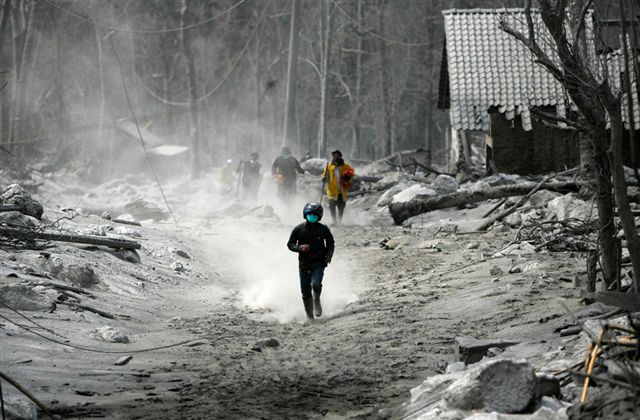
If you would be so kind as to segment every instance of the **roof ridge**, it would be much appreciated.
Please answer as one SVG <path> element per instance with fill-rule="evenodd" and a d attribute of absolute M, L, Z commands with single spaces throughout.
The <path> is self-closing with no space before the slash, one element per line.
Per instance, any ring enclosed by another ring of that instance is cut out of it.
<path fill-rule="evenodd" d="M 471 8 L 467 9 L 453 8 L 451 9 L 447 9 L 442 11 L 442 15 L 463 14 L 494 14 L 517 13 L 524 13 L 524 8 Z M 531 11 L 535 13 L 539 13 L 537 9 L 531 9 Z"/>

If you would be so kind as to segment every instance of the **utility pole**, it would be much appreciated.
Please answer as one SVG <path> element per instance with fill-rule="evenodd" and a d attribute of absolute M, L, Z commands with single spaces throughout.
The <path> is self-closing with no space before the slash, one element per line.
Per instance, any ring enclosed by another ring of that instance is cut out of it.
<path fill-rule="evenodd" d="M 292 146 L 293 144 L 291 137 L 296 131 L 295 105 L 296 97 L 297 73 L 298 47 L 299 18 L 300 10 L 300 0 L 292 0 L 292 8 L 290 28 L 289 48 L 287 74 L 286 87 L 286 96 L 283 138 L 282 144 L 286 146 Z"/>

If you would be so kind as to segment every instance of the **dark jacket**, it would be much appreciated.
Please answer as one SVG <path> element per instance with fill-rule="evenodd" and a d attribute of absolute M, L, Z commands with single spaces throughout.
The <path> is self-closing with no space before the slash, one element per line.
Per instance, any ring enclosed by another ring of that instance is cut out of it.
<path fill-rule="evenodd" d="M 292 156 L 286 156 L 282 155 L 276 158 L 272 166 L 272 175 L 279 174 L 284 177 L 284 182 L 290 183 L 294 183 L 296 179 L 296 172 L 303 174 L 304 172 L 296 158 Z"/>
<path fill-rule="evenodd" d="M 241 174 L 242 184 L 244 187 L 256 185 L 260 183 L 260 172 L 261 164 L 256 161 L 251 160 L 247 161 L 241 161 L 236 169 L 236 173 Z"/>
<path fill-rule="evenodd" d="M 328 258 L 332 257 L 334 250 L 334 239 L 328 227 L 325 224 L 304 222 L 293 229 L 290 236 L 287 246 L 291 251 L 299 253 L 299 269 L 305 270 L 322 267 L 326 267 Z M 299 252 L 299 246 L 307 243 L 310 247 L 309 252 Z"/>

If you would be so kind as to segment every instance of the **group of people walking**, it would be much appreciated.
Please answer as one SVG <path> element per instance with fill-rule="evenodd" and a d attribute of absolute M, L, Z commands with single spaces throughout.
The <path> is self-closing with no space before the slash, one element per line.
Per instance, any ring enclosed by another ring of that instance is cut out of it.
<path fill-rule="evenodd" d="M 249 159 L 240 161 L 234 169 L 233 162 L 230 158 L 221 169 L 220 176 L 221 190 L 223 194 L 230 194 L 235 191 L 243 200 L 256 201 L 262 181 L 261 165 L 258 152 L 250 153 Z M 355 173 L 354 169 L 344 161 L 342 153 L 336 149 L 332 154 L 332 160 L 327 162 L 322 174 L 323 191 L 327 197 L 332 218 L 334 223 L 340 223 L 346 206 L 348 191 Z M 285 146 L 278 157 L 274 161 L 271 168 L 271 174 L 277 186 L 277 197 L 286 203 L 290 203 L 297 193 L 297 175 L 306 173 L 299 161 L 292 154 L 290 148 Z M 303 161 L 310 158 L 308 152 Z"/>
<path fill-rule="evenodd" d="M 288 249 L 298 254 L 298 263 L 300 286 L 305 313 L 308 319 L 312 320 L 322 315 L 321 295 L 324 270 L 332 260 L 335 244 L 330 228 L 321 222 L 324 212 L 321 197 L 320 202 L 313 201 L 306 204 L 302 213 L 304 222 L 296 226 L 291 233 L 287 245 Z M 355 174 L 354 168 L 344 161 L 342 153 L 338 150 L 333 150 L 331 161 L 327 162 L 322 173 L 323 192 L 327 197 L 334 226 L 341 223 L 347 200 L 348 192 Z M 259 190 L 262 179 L 258 153 L 253 152 L 247 160 L 240 161 L 234 171 L 232 160 L 228 160 L 223 167 L 220 175 L 224 193 L 231 193 L 234 189 L 234 181 L 237 177 L 236 192 L 242 191 L 242 198 L 253 201 L 257 200 Z M 292 198 L 296 195 L 297 175 L 306 173 L 300 163 L 292 154 L 290 149 L 285 146 L 272 165 L 271 172 L 277 186 L 277 196 L 286 203 L 290 203 Z M 304 159 L 310 157 L 308 152 Z"/>

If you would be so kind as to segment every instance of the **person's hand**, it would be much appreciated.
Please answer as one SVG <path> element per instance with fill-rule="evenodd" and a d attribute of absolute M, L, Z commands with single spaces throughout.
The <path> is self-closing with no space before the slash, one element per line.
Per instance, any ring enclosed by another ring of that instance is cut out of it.
<path fill-rule="evenodd" d="M 299 246 L 299 251 L 302 252 L 308 252 L 310 249 L 310 245 L 306 244 L 303 244 Z"/>

